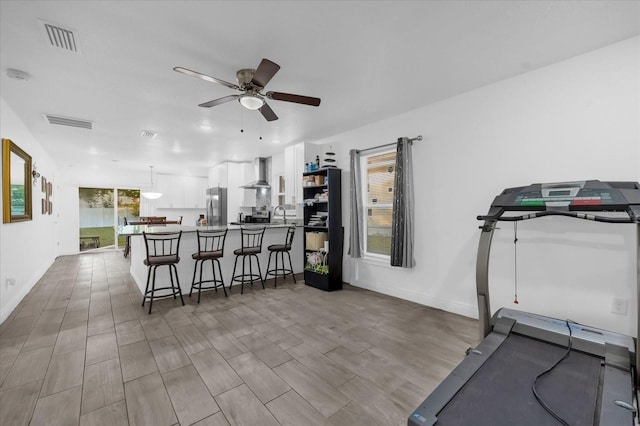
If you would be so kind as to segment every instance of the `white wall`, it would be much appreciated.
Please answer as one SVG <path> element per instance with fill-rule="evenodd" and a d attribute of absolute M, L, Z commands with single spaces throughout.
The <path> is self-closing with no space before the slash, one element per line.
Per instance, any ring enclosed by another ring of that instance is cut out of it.
<path fill-rule="evenodd" d="M 587 179 L 640 181 L 640 37 L 631 39 L 392 118 L 319 141 L 332 145 L 338 154 L 339 167 L 343 168 L 343 192 L 348 194 L 348 149 L 365 148 L 395 141 L 397 137 L 423 135 L 424 141 L 414 143 L 414 176 L 416 187 L 416 268 L 408 270 L 393 268 L 366 260 L 350 260 L 345 253 L 344 280 L 355 285 L 476 318 L 475 261 L 479 233 L 476 215 L 486 213 L 493 198 L 505 188 L 533 183 Z M 634 226 L 611 225 L 556 218 L 519 223 L 519 308 L 635 335 L 637 310 L 635 259 L 636 231 Z M 494 237 L 490 273 L 493 311 L 502 306 L 513 306 L 513 230 L 511 224 L 502 224 Z M 609 313 L 613 296 L 629 299 L 629 315 L 620 317 Z M 348 195 L 343 198 L 343 222 L 348 236 Z"/>
<path fill-rule="evenodd" d="M 0 97 L 0 137 L 10 139 L 31 156 L 39 173 L 53 183 L 53 215 L 41 215 L 41 204 L 42 194 L 39 180 L 38 185 L 32 187 L 33 220 L 24 222 L 10 223 L 0 225 L 0 322 L 3 322 L 53 262 L 56 255 L 56 238 L 58 217 L 60 202 L 57 183 L 58 172 L 57 167 L 6 102 Z M 15 279 L 15 286 L 8 286 L 5 281 L 10 278 Z"/>

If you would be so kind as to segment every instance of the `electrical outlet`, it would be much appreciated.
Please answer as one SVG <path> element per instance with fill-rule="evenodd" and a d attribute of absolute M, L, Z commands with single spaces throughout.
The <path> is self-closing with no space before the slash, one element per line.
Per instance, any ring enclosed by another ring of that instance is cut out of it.
<path fill-rule="evenodd" d="M 5 287 L 7 288 L 15 285 L 15 279 L 13 278 L 7 278 L 5 283 Z"/>
<path fill-rule="evenodd" d="M 614 297 L 612 299 L 611 312 L 615 314 L 622 315 L 627 315 L 628 305 L 628 300 L 626 299 L 618 298 Z"/>

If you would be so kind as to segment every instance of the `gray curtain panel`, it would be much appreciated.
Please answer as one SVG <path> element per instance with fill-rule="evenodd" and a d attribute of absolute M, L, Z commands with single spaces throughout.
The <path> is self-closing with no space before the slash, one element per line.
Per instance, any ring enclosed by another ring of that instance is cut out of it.
<path fill-rule="evenodd" d="M 360 156 L 357 150 L 353 149 L 350 152 L 350 224 L 349 247 L 348 254 L 353 258 L 361 258 L 363 250 L 363 225 L 362 212 L 363 214 L 362 199 L 361 170 L 360 165 Z"/>
<path fill-rule="evenodd" d="M 397 266 L 405 268 L 415 267 L 414 250 L 414 190 L 412 156 L 412 146 L 411 141 L 406 137 L 398 139 L 397 145 L 392 222 L 391 255 L 390 260 L 391 266 Z"/>

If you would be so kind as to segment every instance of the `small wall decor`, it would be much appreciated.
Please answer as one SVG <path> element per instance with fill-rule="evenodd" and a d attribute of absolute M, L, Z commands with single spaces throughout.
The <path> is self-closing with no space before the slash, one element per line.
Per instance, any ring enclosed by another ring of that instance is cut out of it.
<path fill-rule="evenodd" d="M 37 166 L 34 162 L 33 167 L 32 172 L 31 172 L 33 180 L 33 184 L 34 186 L 37 185 L 37 181 L 39 177 L 40 179 L 40 173 L 37 172 Z"/>
<path fill-rule="evenodd" d="M 51 199 L 52 195 L 52 183 L 42 176 L 41 185 L 41 189 L 44 194 L 45 192 L 45 198 L 42 199 L 42 215 L 47 214 L 52 215 L 52 203 Z"/>

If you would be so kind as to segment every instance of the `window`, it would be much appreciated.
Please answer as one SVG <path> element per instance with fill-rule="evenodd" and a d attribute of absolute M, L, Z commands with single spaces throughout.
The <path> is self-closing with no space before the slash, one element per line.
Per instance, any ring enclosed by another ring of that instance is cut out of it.
<path fill-rule="evenodd" d="M 135 189 L 91 188 L 79 188 L 79 199 L 80 239 L 79 243 L 80 251 L 99 248 L 125 247 L 125 236 L 118 236 L 117 245 L 115 227 L 124 222 L 124 217 L 129 221 L 136 221 L 139 216 L 139 207 L 140 191 Z"/>
<path fill-rule="evenodd" d="M 396 151 L 381 152 L 362 157 L 363 185 L 366 181 L 366 191 L 363 203 L 366 216 L 363 221 L 365 225 L 365 232 L 364 253 L 385 256 L 390 256 L 391 251 L 392 217 L 394 191 L 395 167 Z"/>

